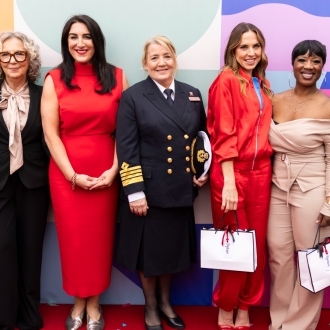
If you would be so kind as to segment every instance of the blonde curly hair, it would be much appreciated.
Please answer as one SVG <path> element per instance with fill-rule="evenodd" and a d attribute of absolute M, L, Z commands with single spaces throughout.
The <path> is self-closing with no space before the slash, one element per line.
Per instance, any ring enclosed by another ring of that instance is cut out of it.
<path fill-rule="evenodd" d="M 29 67 L 27 75 L 27 80 L 33 83 L 40 77 L 41 73 L 41 58 L 39 52 L 39 46 L 35 44 L 33 40 L 29 38 L 24 34 L 19 32 L 9 31 L 5 31 L 0 34 L 0 53 L 2 50 L 3 44 L 7 39 L 15 38 L 22 41 L 24 47 L 28 54 L 27 59 L 29 62 Z M 0 65 L 0 81 L 3 81 L 5 79 L 5 75 Z"/>

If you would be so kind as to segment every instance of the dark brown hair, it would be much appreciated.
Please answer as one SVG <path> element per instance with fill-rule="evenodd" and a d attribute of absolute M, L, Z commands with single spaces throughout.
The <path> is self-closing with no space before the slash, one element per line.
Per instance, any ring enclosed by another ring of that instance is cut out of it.
<path fill-rule="evenodd" d="M 86 25 L 90 33 L 93 43 L 95 51 L 92 60 L 93 69 L 98 79 L 98 83 L 102 87 L 94 90 L 100 94 L 111 93 L 111 90 L 116 86 L 115 67 L 106 61 L 105 50 L 105 38 L 97 22 L 87 15 L 75 15 L 68 20 L 63 28 L 61 40 L 61 49 L 63 60 L 61 64 L 57 67 L 61 70 L 61 78 L 69 89 L 79 89 L 79 86 L 73 85 L 72 81 L 75 71 L 74 60 L 69 51 L 68 46 L 68 38 L 71 27 L 74 23 L 80 22 Z"/>

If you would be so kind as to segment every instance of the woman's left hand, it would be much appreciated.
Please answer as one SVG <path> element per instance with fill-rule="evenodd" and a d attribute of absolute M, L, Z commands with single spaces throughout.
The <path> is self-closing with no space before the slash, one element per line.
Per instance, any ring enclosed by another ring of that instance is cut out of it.
<path fill-rule="evenodd" d="M 198 186 L 200 188 L 206 183 L 209 177 L 209 175 L 207 174 L 203 177 L 201 177 L 198 179 L 197 180 L 195 174 L 193 177 L 193 181 L 194 185 Z"/>
<path fill-rule="evenodd" d="M 323 227 L 330 226 L 330 217 L 322 214 L 320 213 L 316 222 L 317 224 L 321 223 L 321 227 Z"/>
<path fill-rule="evenodd" d="M 88 190 L 92 190 L 109 188 L 112 184 L 117 174 L 117 171 L 116 171 L 112 168 L 103 173 L 97 180 L 95 184 Z"/>

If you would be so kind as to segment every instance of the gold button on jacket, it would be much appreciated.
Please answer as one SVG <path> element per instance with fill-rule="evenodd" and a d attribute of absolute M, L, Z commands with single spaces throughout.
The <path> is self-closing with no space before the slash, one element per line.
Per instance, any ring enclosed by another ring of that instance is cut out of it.
<path fill-rule="evenodd" d="M 168 140 L 172 140 L 172 136 L 170 135 L 168 135 L 167 138 Z"/>
<path fill-rule="evenodd" d="M 186 168 L 186 172 L 190 172 L 190 168 Z"/>
<path fill-rule="evenodd" d="M 190 150 L 190 146 L 186 146 L 186 150 L 189 151 Z"/>
<path fill-rule="evenodd" d="M 185 139 L 188 139 L 189 137 L 186 133 L 184 136 Z"/>
<path fill-rule="evenodd" d="M 167 172 L 168 174 L 172 174 L 172 169 L 168 169 Z"/>
<path fill-rule="evenodd" d="M 167 161 L 168 163 L 172 163 L 172 158 L 168 158 Z"/>
<path fill-rule="evenodd" d="M 172 150 L 172 147 L 168 147 L 167 150 L 169 152 L 173 151 Z"/>
<path fill-rule="evenodd" d="M 190 157 L 187 157 L 185 158 L 187 162 L 190 161 Z"/>

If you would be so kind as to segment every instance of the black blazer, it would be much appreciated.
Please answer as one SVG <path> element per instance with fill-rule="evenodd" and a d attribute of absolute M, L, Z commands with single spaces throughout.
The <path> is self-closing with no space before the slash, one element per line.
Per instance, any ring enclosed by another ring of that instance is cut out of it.
<path fill-rule="evenodd" d="M 30 189 L 40 187 L 48 184 L 48 165 L 49 161 L 44 147 L 42 125 L 41 121 L 40 106 L 42 87 L 29 82 L 30 104 L 27 122 L 21 133 L 23 148 L 23 166 L 17 170 L 19 176 L 24 186 Z M 0 113 L 0 190 L 2 190 L 6 183 L 9 176 L 10 166 L 10 153 L 8 148 L 9 138 L 9 132 L 5 123 L 2 113 Z"/>
<path fill-rule="evenodd" d="M 191 143 L 199 130 L 206 130 L 206 120 L 205 111 L 199 90 L 187 84 L 175 81 L 175 95 L 174 106 L 170 106 L 166 99 L 152 79 L 148 77 L 145 81 L 139 82 L 123 92 L 117 115 L 116 138 L 118 160 L 123 187 L 120 195 L 121 199 L 127 200 L 127 195 L 140 191 L 145 191 L 148 205 L 165 208 L 191 206 L 196 195 L 193 188 L 191 165 L 190 159 L 191 153 Z M 200 97 L 200 101 L 190 101 L 189 96 Z"/>

